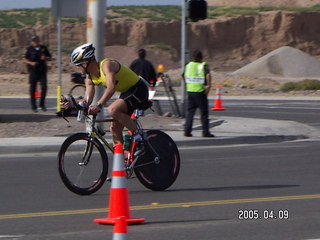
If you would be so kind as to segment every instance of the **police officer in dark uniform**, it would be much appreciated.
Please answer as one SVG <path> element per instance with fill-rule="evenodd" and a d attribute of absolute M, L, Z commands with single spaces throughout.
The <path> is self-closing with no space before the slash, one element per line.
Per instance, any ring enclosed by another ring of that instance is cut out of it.
<path fill-rule="evenodd" d="M 40 82 L 41 86 L 40 108 L 44 111 L 46 111 L 45 102 L 46 95 L 47 91 L 47 66 L 46 61 L 51 61 L 51 55 L 49 51 L 45 45 L 40 45 L 40 40 L 38 36 L 33 36 L 31 40 L 31 46 L 28 47 L 22 61 L 27 64 L 27 68 L 29 73 L 30 93 L 31 107 L 34 112 L 38 112 L 36 102 L 35 95 L 37 84 L 37 82 Z"/>
<path fill-rule="evenodd" d="M 184 132 L 184 136 L 188 137 L 192 137 L 191 133 L 192 129 L 194 115 L 198 107 L 200 110 L 201 121 L 202 125 L 203 137 L 214 137 L 214 135 L 209 132 L 208 109 L 208 103 L 207 94 L 209 93 L 211 86 L 211 78 L 210 71 L 206 62 L 202 62 L 202 54 L 200 50 L 195 50 L 192 56 L 192 60 L 185 67 L 183 77 L 186 83 L 187 97 L 188 95 L 187 104 L 187 113 L 185 127 Z"/>

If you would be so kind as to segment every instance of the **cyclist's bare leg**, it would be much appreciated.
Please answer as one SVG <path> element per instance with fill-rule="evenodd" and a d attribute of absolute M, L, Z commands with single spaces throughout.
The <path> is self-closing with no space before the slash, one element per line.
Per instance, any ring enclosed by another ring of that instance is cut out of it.
<path fill-rule="evenodd" d="M 115 121 L 111 123 L 110 128 L 110 129 L 112 136 L 114 144 L 121 143 L 123 143 L 123 138 L 122 134 L 124 127 L 122 124 L 117 121 Z"/>
<path fill-rule="evenodd" d="M 111 130 L 114 136 L 114 140 L 119 141 L 120 138 L 122 142 L 122 131 L 124 126 L 129 130 L 133 132 L 136 132 L 137 128 L 135 121 L 133 121 L 127 113 L 127 106 L 126 102 L 122 99 L 118 99 L 112 103 L 108 108 L 109 113 L 111 117 L 118 121 L 111 124 L 113 125 L 112 130 Z M 120 132 L 120 126 L 122 127 Z"/>

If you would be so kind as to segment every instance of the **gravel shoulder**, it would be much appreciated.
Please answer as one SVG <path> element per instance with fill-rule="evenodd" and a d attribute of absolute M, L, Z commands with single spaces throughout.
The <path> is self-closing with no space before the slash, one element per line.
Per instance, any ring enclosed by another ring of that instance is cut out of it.
<path fill-rule="evenodd" d="M 70 123 L 64 121 L 61 117 L 57 117 L 54 110 L 46 112 L 32 113 L 30 109 L 16 110 L 12 110 L 2 110 L 0 117 L 0 137 L 26 137 L 30 136 L 35 137 L 52 136 L 65 136 L 71 133 L 83 131 L 84 125 L 77 122 L 73 116 L 69 118 Z M 244 76 L 231 76 L 227 73 L 212 72 L 213 83 L 210 97 L 215 97 L 215 85 L 220 84 L 222 88 L 222 100 L 224 96 L 249 96 L 298 97 L 320 97 L 320 91 L 301 91 L 286 93 L 278 91 L 282 83 L 294 80 L 292 79 L 261 79 Z M 0 74 L 0 96 L 19 97 L 21 96 L 28 97 L 28 74 Z M 181 125 L 181 119 L 152 115 L 148 115 L 142 119 L 145 128 L 152 128 L 156 122 L 158 128 L 171 131 L 174 130 L 182 130 L 177 127 Z M 178 96 L 181 92 L 179 74 L 179 70 L 170 70 L 168 73 L 172 79 L 174 84 L 174 89 Z M 56 74 L 49 74 L 48 96 L 56 96 Z M 70 74 L 63 74 L 62 83 L 62 93 L 66 94 L 68 90 L 73 86 L 70 80 Z M 108 129 L 107 125 L 105 128 Z"/>

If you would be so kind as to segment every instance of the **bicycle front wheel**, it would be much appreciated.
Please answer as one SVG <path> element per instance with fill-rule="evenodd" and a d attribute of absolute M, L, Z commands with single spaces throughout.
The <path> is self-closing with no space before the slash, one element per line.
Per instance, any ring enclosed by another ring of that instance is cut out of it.
<path fill-rule="evenodd" d="M 68 189 L 73 192 L 80 195 L 89 195 L 99 190 L 106 180 L 108 171 L 108 158 L 105 150 L 102 144 L 97 140 L 99 139 L 89 137 L 87 133 L 77 133 L 67 138 L 61 146 L 58 156 L 59 164 L 58 164 L 60 176 L 63 182 Z"/>
<path fill-rule="evenodd" d="M 170 187 L 175 181 L 179 173 L 180 167 L 180 157 L 178 149 L 175 143 L 170 136 L 159 130 L 150 130 L 146 132 L 147 140 L 144 145 L 145 152 L 138 160 L 134 169 L 136 175 L 140 182 L 146 187 L 152 190 L 157 191 L 162 191 Z"/>

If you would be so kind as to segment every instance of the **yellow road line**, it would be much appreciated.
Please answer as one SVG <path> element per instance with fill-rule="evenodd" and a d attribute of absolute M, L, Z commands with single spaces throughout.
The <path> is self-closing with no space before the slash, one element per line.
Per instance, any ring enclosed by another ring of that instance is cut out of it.
<path fill-rule="evenodd" d="M 134 210 L 149 210 L 154 209 L 175 208 L 184 207 L 201 206 L 205 206 L 222 205 L 244 203 L 262 202 L 285 201 L 296 200 L 315 199 L 320 198 L 320 194 L 316 194 L 312 195 L 307 195 L 285 196 L 274 197 L 254 198 L 239 199 L 225 200 L 207 201 L 193 202 L 177 203 L 161 204 L 156 204 L 136 206 L 133 206 L 129 209 Z M 36 217 L 60 216 L 67 215 L 87 214 L 98 213 L 108 212 L 108 208 L 98 208 L 96 209 L 70 210 L 62 211 L 39 212 L 37 213 L 28 213 L 14 214 L 0 215 L 0 220 L 9 219 L 29 218 Z"/>

